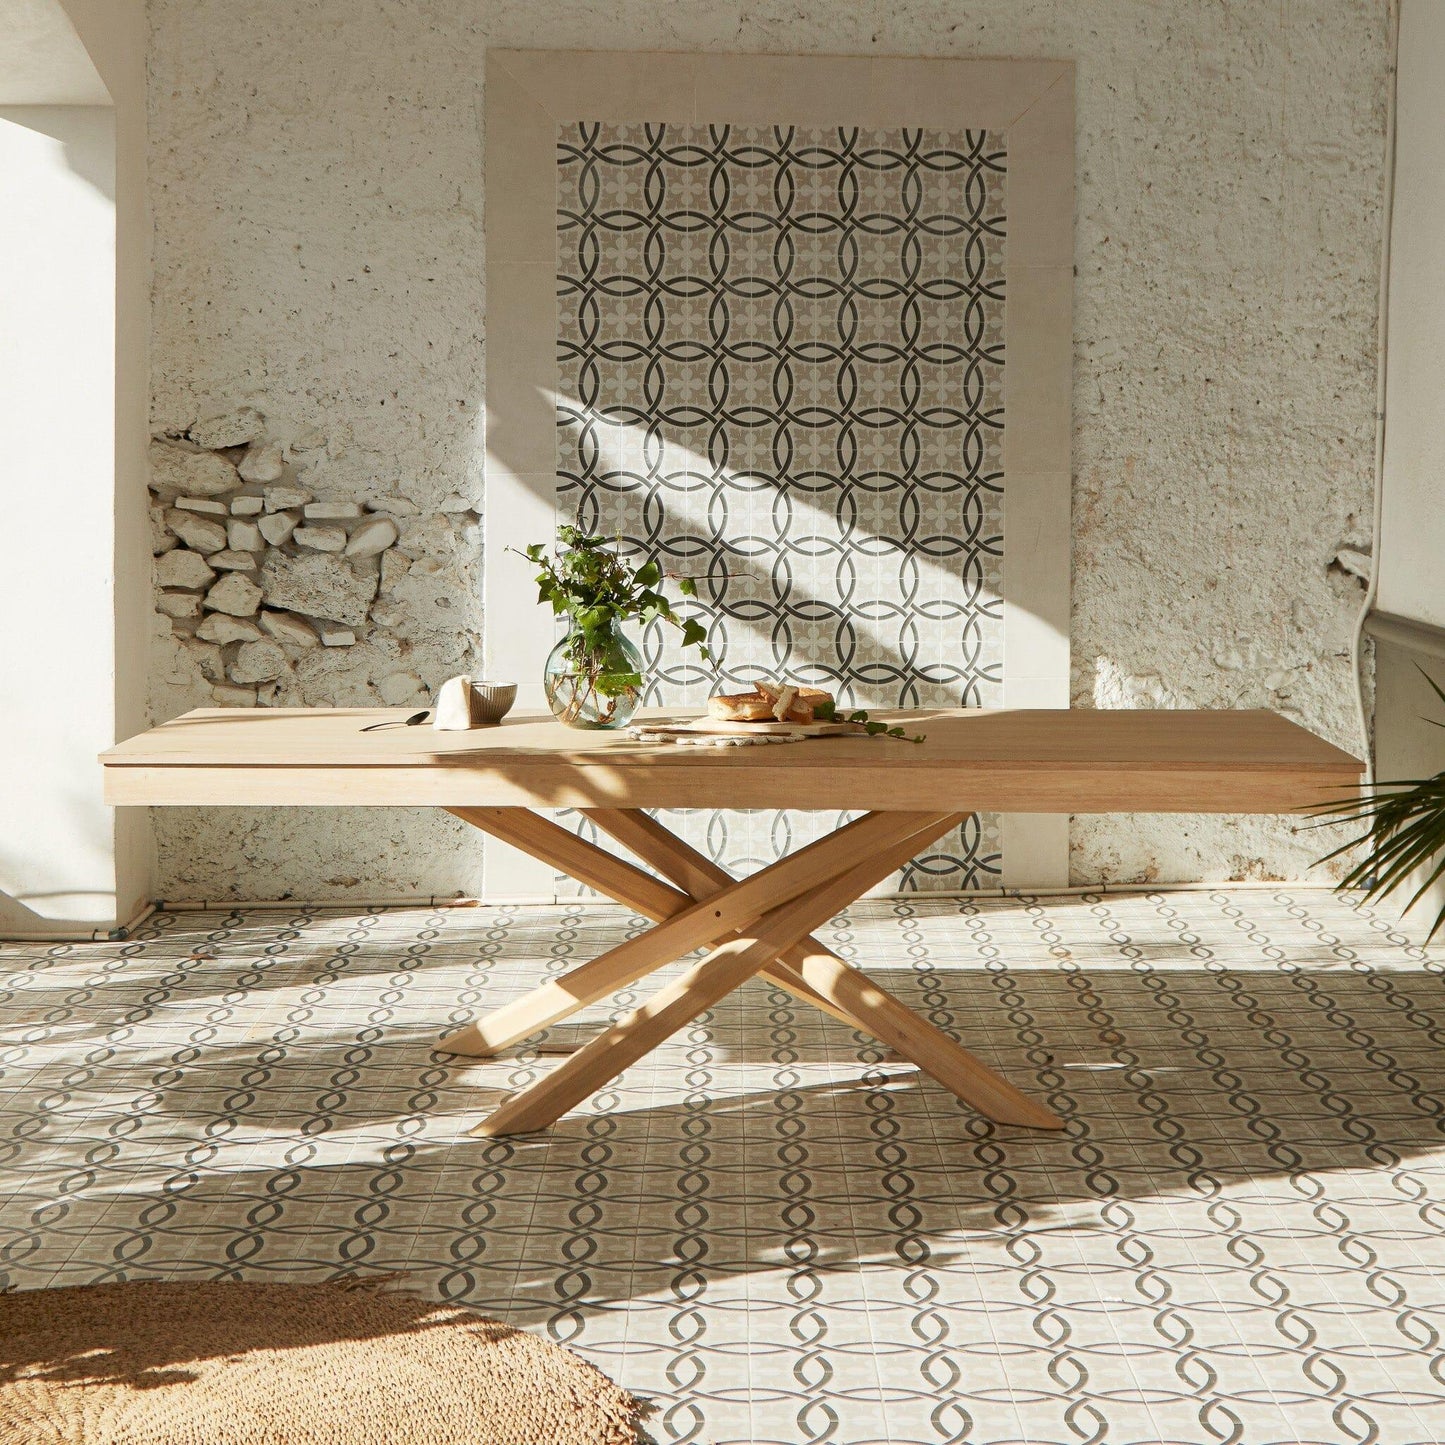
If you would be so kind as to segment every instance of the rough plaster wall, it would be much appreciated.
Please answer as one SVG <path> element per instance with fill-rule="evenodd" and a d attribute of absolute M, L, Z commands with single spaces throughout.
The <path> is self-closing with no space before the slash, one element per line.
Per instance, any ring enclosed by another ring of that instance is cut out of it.
<path fill-rule="evenodd" d="M 156 230 L 154 430 L 180 434 L 198 420 L 249 405 L 265 415 L 268 435 L 305 463 L 301 484 L 321 497 L 400 495 L 420 509 L 404 522 L 400 548 L 416 558 L 392 625 L 352 648 L 309 655 L 324 670 L 287 702 L 382 705 L 376 684 L 400 668 L 433 685 L 468 667 L 468 638 L 480 634 L 480 532 L 440 509 L 451 493 L 480 506 L 482 290 L 480 89 L 484 50 L 472 7 L 448 3 L 222 3 L 167 0 L 151 6 L 151 181 Z M 215 898 L 481 892 L 480 854 L 472 830 L 432 811 L 160 810 L 156 810 L 162 896 Z M 209 686 L 169 641 L 163 618 L 153 651 L 152 707 L 159 717 L 213 703 Z"/>
<path fill-rule="evenodd" d="M 1082 706 L 1273 706 L 1357 751 L 1347 643 L 1360 585 L 1331 561 L 1338 549 L 1368 545 L 1387 38 L 1384 0 L 1198 3 L 1194 0 L 870 0 L 736 5 L 710 0 L 310 0 L 152 0 L 151 182 L 156 215 L 155 426 L 163 431 L 244 403 L 258 407 L 280 433 L 316 428 L 326 437 L 322 486 L 398 491 L 429 511 L 449 491 L 479 498 L 482 296 L 480 99 L 484 45 L 1071 57 L 1078 65 L 1078 182 L 1075 403 L 1074 702 Z M 215 897 L 476 890 L 479 844 L 439 819 L 417 815 L 172 813 L 160 817 L 163 892 Z M 1300 876 L 1323 840 L 1276 819 L 1156 818 L 1075 820 L 1074 871 L 1079 880 Z M 449 555 L 441 567 L 474 617 L 472 560 Z M 435 644 L 420 674 L 449 660 Z"/>

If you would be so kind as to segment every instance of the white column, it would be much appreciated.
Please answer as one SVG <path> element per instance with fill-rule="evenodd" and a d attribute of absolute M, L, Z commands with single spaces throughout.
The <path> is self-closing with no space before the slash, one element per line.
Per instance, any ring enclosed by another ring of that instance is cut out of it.
<path fill-rule="evenodd" d="M 142 727 L 151 585 L 145 483 L 149 263 L 145 218 L 145 18 L 143 0 L 0 0 L 0 27 L 10 39 L 0 62 L 0 473 L 4 523 L 0 528 L 0 935 L 91 936 L 133 919 L 150 890 L 150 841 L 145 813 L 104 807 L 96 753 Z"/>

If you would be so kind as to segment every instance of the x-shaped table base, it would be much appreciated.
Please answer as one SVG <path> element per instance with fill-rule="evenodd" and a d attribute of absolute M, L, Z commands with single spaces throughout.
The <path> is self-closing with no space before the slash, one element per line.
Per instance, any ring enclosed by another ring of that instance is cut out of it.
<path fill-rule="evenodd" d="M 872 812 L 744 880 L 736 880 L 640 810 L 584 809 L 597 826 L 671 881 L 675 888 L 525 808 L 453 808 L 454 815 L 655 920 L 657 926 L 442 1039 L 441 1050 L 487 1058 L 700 947 L 711 946 L 707 956 L 631 1013 L 610 1025 L 535 1084 L 513 1096 L 471 1132 L 495 1137 L 542 1130 L 755 974 L 762 973 L 798 997 L 888 1045 L 971 1106 L 995 1122 L 1057 1130 L 1064 1122 L 1008 1083 L 973 1055 L 809 935 L 967 815 Z"/>

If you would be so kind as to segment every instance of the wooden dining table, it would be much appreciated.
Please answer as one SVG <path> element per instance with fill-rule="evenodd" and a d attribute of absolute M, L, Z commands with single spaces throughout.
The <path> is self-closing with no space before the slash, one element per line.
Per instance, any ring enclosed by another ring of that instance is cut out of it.
<path fill-rule="evenodd" d="M 975 811 L 1027 813 L 1302 813 L 1341 796 L 1360 780 L 1363 765 L 1353 756 L 1270 711 L 915 710 L 874 714 L 923 741 L 846 734 L 785 744 L 724 748 L 638 741 L 627 733 L 571 730 L 545 714 L 523 713 L 492 727 L 450 733 L 406 724 L 406 709 L 198 709 L 102 753 L 107 803 L 125 806 L 437 807 L 543 861 L 654 921 L 654 927 L 438 1040 L 451 1054 L 490 1057 L 700 948 L 704 956 L 481 1121 L 473 1133 L 493 1137 L 542 1130 L 745 982 L 760 973 L 804 1001 L 890 1047 L 980 1113 L 1001 1124 L 1059 1130 L 1062 1120 L 812 936 L 829 920 Z M 778 808 L 859 813 L 835 831 L 740 880 L 678 838 L 646 810 L 680 808 Z M 553 809 L 576 809 L 639 861 L 635 864 L 542 815 Z M 675 712 L 649 711 L 640 722 L 676 720 Z"/>

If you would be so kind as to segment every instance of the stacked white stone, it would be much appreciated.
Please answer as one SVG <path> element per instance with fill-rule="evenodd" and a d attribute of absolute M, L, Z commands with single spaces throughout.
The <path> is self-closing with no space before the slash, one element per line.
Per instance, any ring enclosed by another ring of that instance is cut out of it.
<path fill-rule="evenodd" d="M 384 575 L 404 575 L 408 562 L 389 569 L 387 554 L 401 539 L 397 517 L 415 514 L 416 508 L 398 497 L 363 503 L 352 498 L 319 497 L 295 483 L 284 448 L 264 436 L 264 419 L 249 408 L 190 432 L 188 440 L 160 439 L 152 444 L 152 538 L 155 557 L 156 609 L 223 706 L 253 706 L 273 702 L 292 676 L 293 662 L 309 649 L 351 647 L 371 630 L 373 607 Z M 379 689 L 383 696 L 414 694 L 425 685 L 409 674 L 390 674 Z"/>

